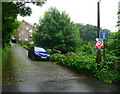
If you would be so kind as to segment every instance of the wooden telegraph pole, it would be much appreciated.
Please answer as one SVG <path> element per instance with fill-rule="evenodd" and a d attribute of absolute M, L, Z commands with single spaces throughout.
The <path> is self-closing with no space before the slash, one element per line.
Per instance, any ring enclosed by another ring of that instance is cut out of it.
<path fill-rule="evenodd" d="M 100 1 L 102 0 L 99 0 L 97 3 L 97 38 L 99 38 L 100 26 Z M 101 52 L 99 48 L 97 51 L 97 53 L 96 62 L 99 63 L 102 61 L 101 58 Z"/>

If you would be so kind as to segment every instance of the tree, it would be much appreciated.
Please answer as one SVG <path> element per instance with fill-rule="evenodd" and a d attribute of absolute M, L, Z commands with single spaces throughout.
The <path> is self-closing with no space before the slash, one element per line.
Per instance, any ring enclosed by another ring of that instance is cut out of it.
<path fill-rule="evenodd" d="M 72 22 L 71 21 L 69 15 L 65 12 L 60 12 L 58 9 L 54 8 L 49 8 L 49 10 L 45 12 L 44 17 L 40 19 L 39 25 L 37 26 L 38 30 L 37 32 L 33 33 L 33 41 L 39 46 L 41 46 L 52 49 L 56 49 L 62 51 L 64 53 L 68 52 L 69 51 L 75 51 L 77 46 L 80 44 L 80 40 L 79 31 L 75 24 Z"/>
<path fill-rule="evenodd" d="M 0 2 L 0 48 L 2 48 L 2 27 L 1 29 L 2 25 L 2 14 L 1 16 L 2 12 L 2 2 Z"/>
<path fill-rule="evenodd" d="M 17 15 L 20 14 L 22 16 L 30 16 L 30 15 L 32 12 L 30 7 L 25 5 L 28 3 L 30 3 L 30 2 L 26 2 L 22 1 L 24 2 L 2 2 L 2 46 L 4 49 L 5 45 L 5 44 L 9 44 L 10 40 L 12 35 L 15 30 L 19 25 L 18 21 L 15 19 L 17 19 Z M 45 2 L 46 0 L 41 1 L 41 0 L 38 2 L 32 2 L 34 5 L 42 6 Z"/>
<path fill-rule="evenodd" d="M 118 32 L 111 33 L 110 38 L 107 43 L 108 47 L 107 45 L 107 49 L 108 53 L 112 54 L 111 55 L 112 57 L 112 55 L 116 56 L 119 61 L 120 59 L 120 30 L 118 30 Z M 120 26 L 120 21 L 118 21 L 117 24 L 117 26 Z M 119 15 L 120 13 L 120 9 L 117 14 Z M 119 16 L 118 15 L 118 17 L 119 17 Z"/>
<path fill-rule="evenodd" d="M 89 24 L 85 25 L 81 24 L 77 24 L 77 26 L 79 29 L 80 35 L 83 40 L 88 42 L 89 41 L 93 41 L 91 42 L 95 41 L 96 37 L 97 32 L 96 34 L 97 31 L 97 27 Z"/>
<path fill-rule="evenodd" d="M 111 33 L 110 37 L 107 41 L 106 46 L 107 44 L 107 53 L 112 56 L 115 56 L 117 60 L 120 60 L 120 42 L 119 44 L 120 40 L 120 31 L 116 32 Z"/>
<path fill-rule="evenodd" d="M 92 25 L 88 24 L 85 25 L 77 23 L 77 27 L 79 28 L 79 33 L 82 40 L 82 48 L 81 45 L 78 49 L 78 52 L 86 54 L 95 54 L 96 50 L 95 52 L 95 46 L 97 34 L 97 26 Z M 103 29 L 101 28 L 102 31 L 110 31 L 107 29 Z"/>

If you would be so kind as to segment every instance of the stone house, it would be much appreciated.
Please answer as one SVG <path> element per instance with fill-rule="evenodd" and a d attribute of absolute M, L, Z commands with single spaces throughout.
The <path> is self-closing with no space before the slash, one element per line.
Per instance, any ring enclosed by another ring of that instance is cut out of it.
<path fill-rule="evenodd" d="M 35 25 L 37 24 L 33 23 L 35 24 L 31 24 L 23 20 L 22 21 L 19 27 L 18 27 L 16 32 L 14 36 L 15 40 L 19 42 L 21 44 L 28 44 L 32 42 L 32 32 L 36 31 Z"/>

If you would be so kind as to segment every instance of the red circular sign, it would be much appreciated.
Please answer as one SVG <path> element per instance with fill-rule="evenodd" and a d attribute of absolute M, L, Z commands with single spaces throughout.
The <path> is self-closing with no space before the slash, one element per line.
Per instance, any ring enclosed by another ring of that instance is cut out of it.
<path fill-rule="evenodd" d="M 98 46 L 102 45 L 102 41 L 100 40 L 98 40 L 97 44 Z"/>

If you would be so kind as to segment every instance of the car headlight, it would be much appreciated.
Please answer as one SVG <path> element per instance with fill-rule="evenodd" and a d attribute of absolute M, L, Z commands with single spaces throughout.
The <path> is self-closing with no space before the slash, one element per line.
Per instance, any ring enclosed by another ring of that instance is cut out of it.
<path fill-rule="evenodd" d="M 49 57 L 51 55 L 46 55 Z"/>
<path fill-rule="evenodd" d="M 35 53 L 35 55 L 40 55 L 37 53 Z"/>

